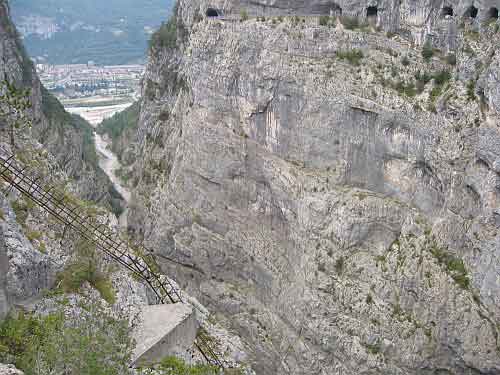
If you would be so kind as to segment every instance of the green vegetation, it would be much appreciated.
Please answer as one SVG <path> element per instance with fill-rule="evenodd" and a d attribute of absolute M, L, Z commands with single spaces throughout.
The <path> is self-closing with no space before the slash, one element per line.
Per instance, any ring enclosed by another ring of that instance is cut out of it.
<path fill-rule="evenodd" d="M 445 251 L 439 247 L 435 244 L 433 244 L 430 250 L 431 254 L 435 257 L 439 264 L 443 265 L 449 274 L 456 283 L 463 289 L 468 289 L 470 285 L 470 282 L 463 260 Z"/>
<path fill-rule="evenodd" d="M 365 346 L 370 353 L 374 355 L 375 355 L 379 354 L 381 350 L 381 346 L 380 342 L 377 341 L 377 342 L 370 344 L 366 343 Z"/>
<path fill-rule="evenodd" d="M 354 30 L 362 28 L 363 28 L 367 25 L 361 24 L 360 23 L 358 17 L 342 16 L 341 18 L 340 16 L 340 21 L 345 28 L 349 30 Z"/>
<path fill-rule="evenodd" d="M 27 111 L 31 108 L 30 95 L 30 91 L 31 90 L 17 87 L 17 85 L 5 79 L 3 82 L 0 82 L 0 122 L 6 123 L 9 128 L 9 133 L 10 143 L 13 148 L 17 147 L 15 141 L 17 137 L 32 126 L 32 123 L 29 115 Z"/>
<path fill-rule="evenodd" d="M 433 76 L 434 81 L 435 85 L 440 86 L 442 86 L 450 80 L 452 76 L 451 77 L 451 73 L 447 70 L 442 70 L 440 71 L 435 73 Z"/>
<path fill-rule="evenodd" d="M 335 19 L 329 16 L 324 15 L 319 17 L 319 25 L 324 26 L 335 26 Z"/>
<path fill-rule="evenodd" d="M 42 110 L 45 116 L 56 131 L 58 135 L 60 144 L 63 145 L 65 142 L 64 138 L 67 130 L 71 128 L 81 135 L 82 139 L 82 159 L 95 169 L 99 169 L 98 162 L 98 157 L 95 149 L 93 137 L 93 128 L 89 123 L 79 116 L 70 114 L 64 110 L 64 108 L 59 101 L 42 86 Z"/>
<path fill-rule="evenodd" d="M 167 357 L 162 360 L 159 366 L 159 369 L 162 375 L 219 375 L 219 370 L 217 367 L 209 365 L 188 365 L 182 360 L 178 358 L 174 357 Z"/>
<path fill-rule="evenodd" d="M 403 66 L 407 67 L 408 66 L 410 65 L 410 61 L 408 57 L 409 56 L 404 56 L 401 61 Z"/>
<path fill-rule="evenodd" d="M 429 62 L 434 55 L 434 50 L 430 41 L 427 41 L 424 45 L 422 51 L 422 55 L 425 61 Z"/>
<path fill-rule="evenodd" d="M 416 85 L 416 90 L 418 93 L 422 93 L 424 91 L 426 84 L 432 80 L 432 76 L 430 75 L 426 72 L 422 74 L 421 71 L 417 71 L 415 75 Z"/>
<path fill-rule="evenodd" d="M 248 20 L 249 19 L 248 12 L 244 9 L 243 8 L 240 12 L 240 17 L 242 22 L 244 22 Z"/>
<path fill-rule="evenodd" d="M 119 142 L 120 136 L 124 135 L 127 132 L 135 132 L 138 124 L 140 112 L 140 103 L 136 102 L 125 110 L 114 115 L 110 118 L 103 121 L 97 129 L 97 133 L 102 134 L 106 134 L 111 138 L 112 142 L 111 148 L 113 152 L 115 152 L 121 161 L 121 151 L 119 147 Z M 160 115 L 160 119 L 164 116 L 165 115 Z"/>
<path fill-rule="evenodd" d="M 467 91 L 467 100 L 470 101 L 475 101 L 476 99 L 475 90 L 475 86 L 476 84 L 474 80 L 469 80 L 467 83 L 466 87 Z"/>
<path fill-rule="evenodd" d="M 133 347 L 133 341 L 130 336 L 130 327 L 125 314 L 119 313 L 118 317 L 114 317 L 98 301 L 86 301 L 77 307 L 82 311 L 67 316 L 63 305 L 68 303 L 61 303 L 57 310 L 45 316 L 38 316 L 20 313 L 16 316 L 11 316 L 0 324 L 0 362 L 13 363 L 27 375 L 57 374 L 88 375 L 120 375 L 128 373 L 128 365 Z"/>
<path fill-rule="evenodd" d="M 345 263 L 344 258 L 345 257 L 341 256 L 336 260 L 335 265 L 335 270 L 338 275 L 341 275 L 343 272 Z"/>
<path fill-rule="evenodd" d="M 27 218 L 28 219 L 30 206 L 22 199 L 18 199 L 18 200 L 12 202 L 12 208 L 16 216 L 16 220 L 21 226 L 25 226 Z"/>
<path fill-rule="evenodd" d="M 74 260 L 70 262 L 63 271 L 58 274 L 59 284 L 62 291 L 69 293 L 77 293 L 86 281 L 100 293 L 101 297 L 109 303 L 113 304 L 116 298 L 114 289 L 109 278 L 109 273 L 107 269 L 102 266 L 102 260 L 98 258 L 96 251 L 95 246 L 81 239 L 76 246 L 76 256 Z"/>
<path fill-rule="evenodd" d="M 445 59 L 448 64 L 454 66 L 457 64 L 457 59 L 456 54 L 450 53 L 446 56 L 446 58 Z"/>
<path fill-rule="evenodd" d="M 350 64 L 354 66 L 358 66 L 360 65 L 360 61 L 362 60 L 364 56 L 362 51 L 358 49 L 353 49 L 349 50 L 342 50 L 336 51 L 336 57 L 342 60 L 347 60 Z"/>
<path fill-rule="evenodd" d="M 176 48 L 177 42 L 177 20 L 174 14 L 168 21 L 163 23 L 160 27 L 152 36 L 150 40 L 150 48 L 154 47 L 157 48 L 165 48 L 172 49 Z"/>

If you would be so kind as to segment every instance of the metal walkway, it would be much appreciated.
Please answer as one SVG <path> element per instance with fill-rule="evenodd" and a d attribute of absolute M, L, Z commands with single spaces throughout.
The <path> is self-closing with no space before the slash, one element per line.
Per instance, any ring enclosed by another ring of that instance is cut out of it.
<path fill-rule="evenodd" d="M 132 246 L 121 240 L 118 234 L 114 232 L 106 225 L 93 222 L 92 218 L 84 214 L 79 206 L 69 203 L 66 195 L 53 187 L 45 188 L 39 184 L 44 179 L 40 177 L 32 177 L 26 167 L 22 169 L 16 166 L 14 155 L 6 159 L 0 156 L 0 177 L 23 195 L 31 200 L 54 217 L 65 226 L 65 230 L 71 229 L 78 233 L 82 238 L 91 243 L 98 249 L 130 271 L 148 285 L 156 295 L 158 304 L 185 302 L 167 277 L 159 272 L 153 251 L 142 246 Z M 204 330 L 200 329 L 195 345 L 207 362 L 218 367 L 224 368 L 223 363 L 211 345 Z"/>

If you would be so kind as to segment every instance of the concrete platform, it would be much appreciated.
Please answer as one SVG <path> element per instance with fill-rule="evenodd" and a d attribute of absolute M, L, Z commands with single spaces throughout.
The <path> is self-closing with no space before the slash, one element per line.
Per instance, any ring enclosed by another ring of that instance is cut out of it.
<path fill-rule="evenodd" d="M 141 322 L 134 332 L 134 338 L 136 341 L 136 347 L 132 356 L 132 367 L 150 366 L 159 362 L 164 358 L 168 356 L 184 356 L 188 348 L 192 347 L 196 337 L 198 326 L 192 307 L 189 305 L 179 303 L 175 304 L 153 305 L 142 307 L 140 315 Z"/>

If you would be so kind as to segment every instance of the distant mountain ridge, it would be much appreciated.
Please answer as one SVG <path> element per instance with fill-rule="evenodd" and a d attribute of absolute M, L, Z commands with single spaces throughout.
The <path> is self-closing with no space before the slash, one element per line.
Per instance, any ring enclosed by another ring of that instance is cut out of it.
<path fill-rule="evenodd" d="M 133 63 L 145 61 L 147 45 L 151 32 L 167 19 L 172 7 L 172 0 L 109 0 L 104 2 L 99 0 L 49 0 L 45 1 L 29 0 L 10 0 L 14 21 L 18 29 L 22 35 L 29 54 L 38 62 L 44 62 L 55 64 L 86 63 L 91 60 L 96 63 L 109 65 Z"/>

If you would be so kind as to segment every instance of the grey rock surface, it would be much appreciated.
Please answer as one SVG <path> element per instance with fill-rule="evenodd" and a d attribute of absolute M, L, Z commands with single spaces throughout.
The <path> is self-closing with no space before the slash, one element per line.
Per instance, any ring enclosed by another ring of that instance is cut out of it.
<path fill-rule="evenodd" d="M 0 364 L 0 375 L 23 375 L 24 373 L 16 368 L 14 365 L 8 364 Z"/>
<path fill-rule="evenodd" d="M 144 81 L 139 128 L 134 141 L 140 148 L 132 168 L 137 182 L 128 219 L 130 229 L 166 259 L 161 266 L 189 293 L 197 297 L 227 329 L 240 335 L 249 361 L 258 374 L 494 374 L 500 373 L 500 260 L 499 119 L 497 105 L 498 54 L 495 43 L 498 27 L 440 18 L 441 2 L 402 2 L 400 7 L 383 6 L 391 12 L 401 12 L 399 31 L 395 36 L 373 30 L 347 30 L 340 26 L 319 26 L 317 19 L 270 18 L 241 22 L 228 19 L 199 19 L 207 7 L 237 7 L 237 2 L 180 1 L 178 6 L 176 48 L 153 48 Z M 441 52 L 425 62 L 418 45 L 432 33 Z M 451 78 L 441 85 L 431 81 L 423 84 L 415 77 L 450 70 Z M 354 49 L 363 55 L 359 65 L 343 56 Z M 456 66 L 446 63 L 446 52 L 456 50 Z M 455 9 L 457 16 L 471 3 L 459 2 Z M 438 23 L 455 22 L 441 33 Z M 480 14 L 493 3 L 480 3 Z M 409 83 L 422 87 L 405 91 Z M 381 20 L 384 31 L 392 27 Z M 249 8 L 261 3 L 243 3 Z"/>

